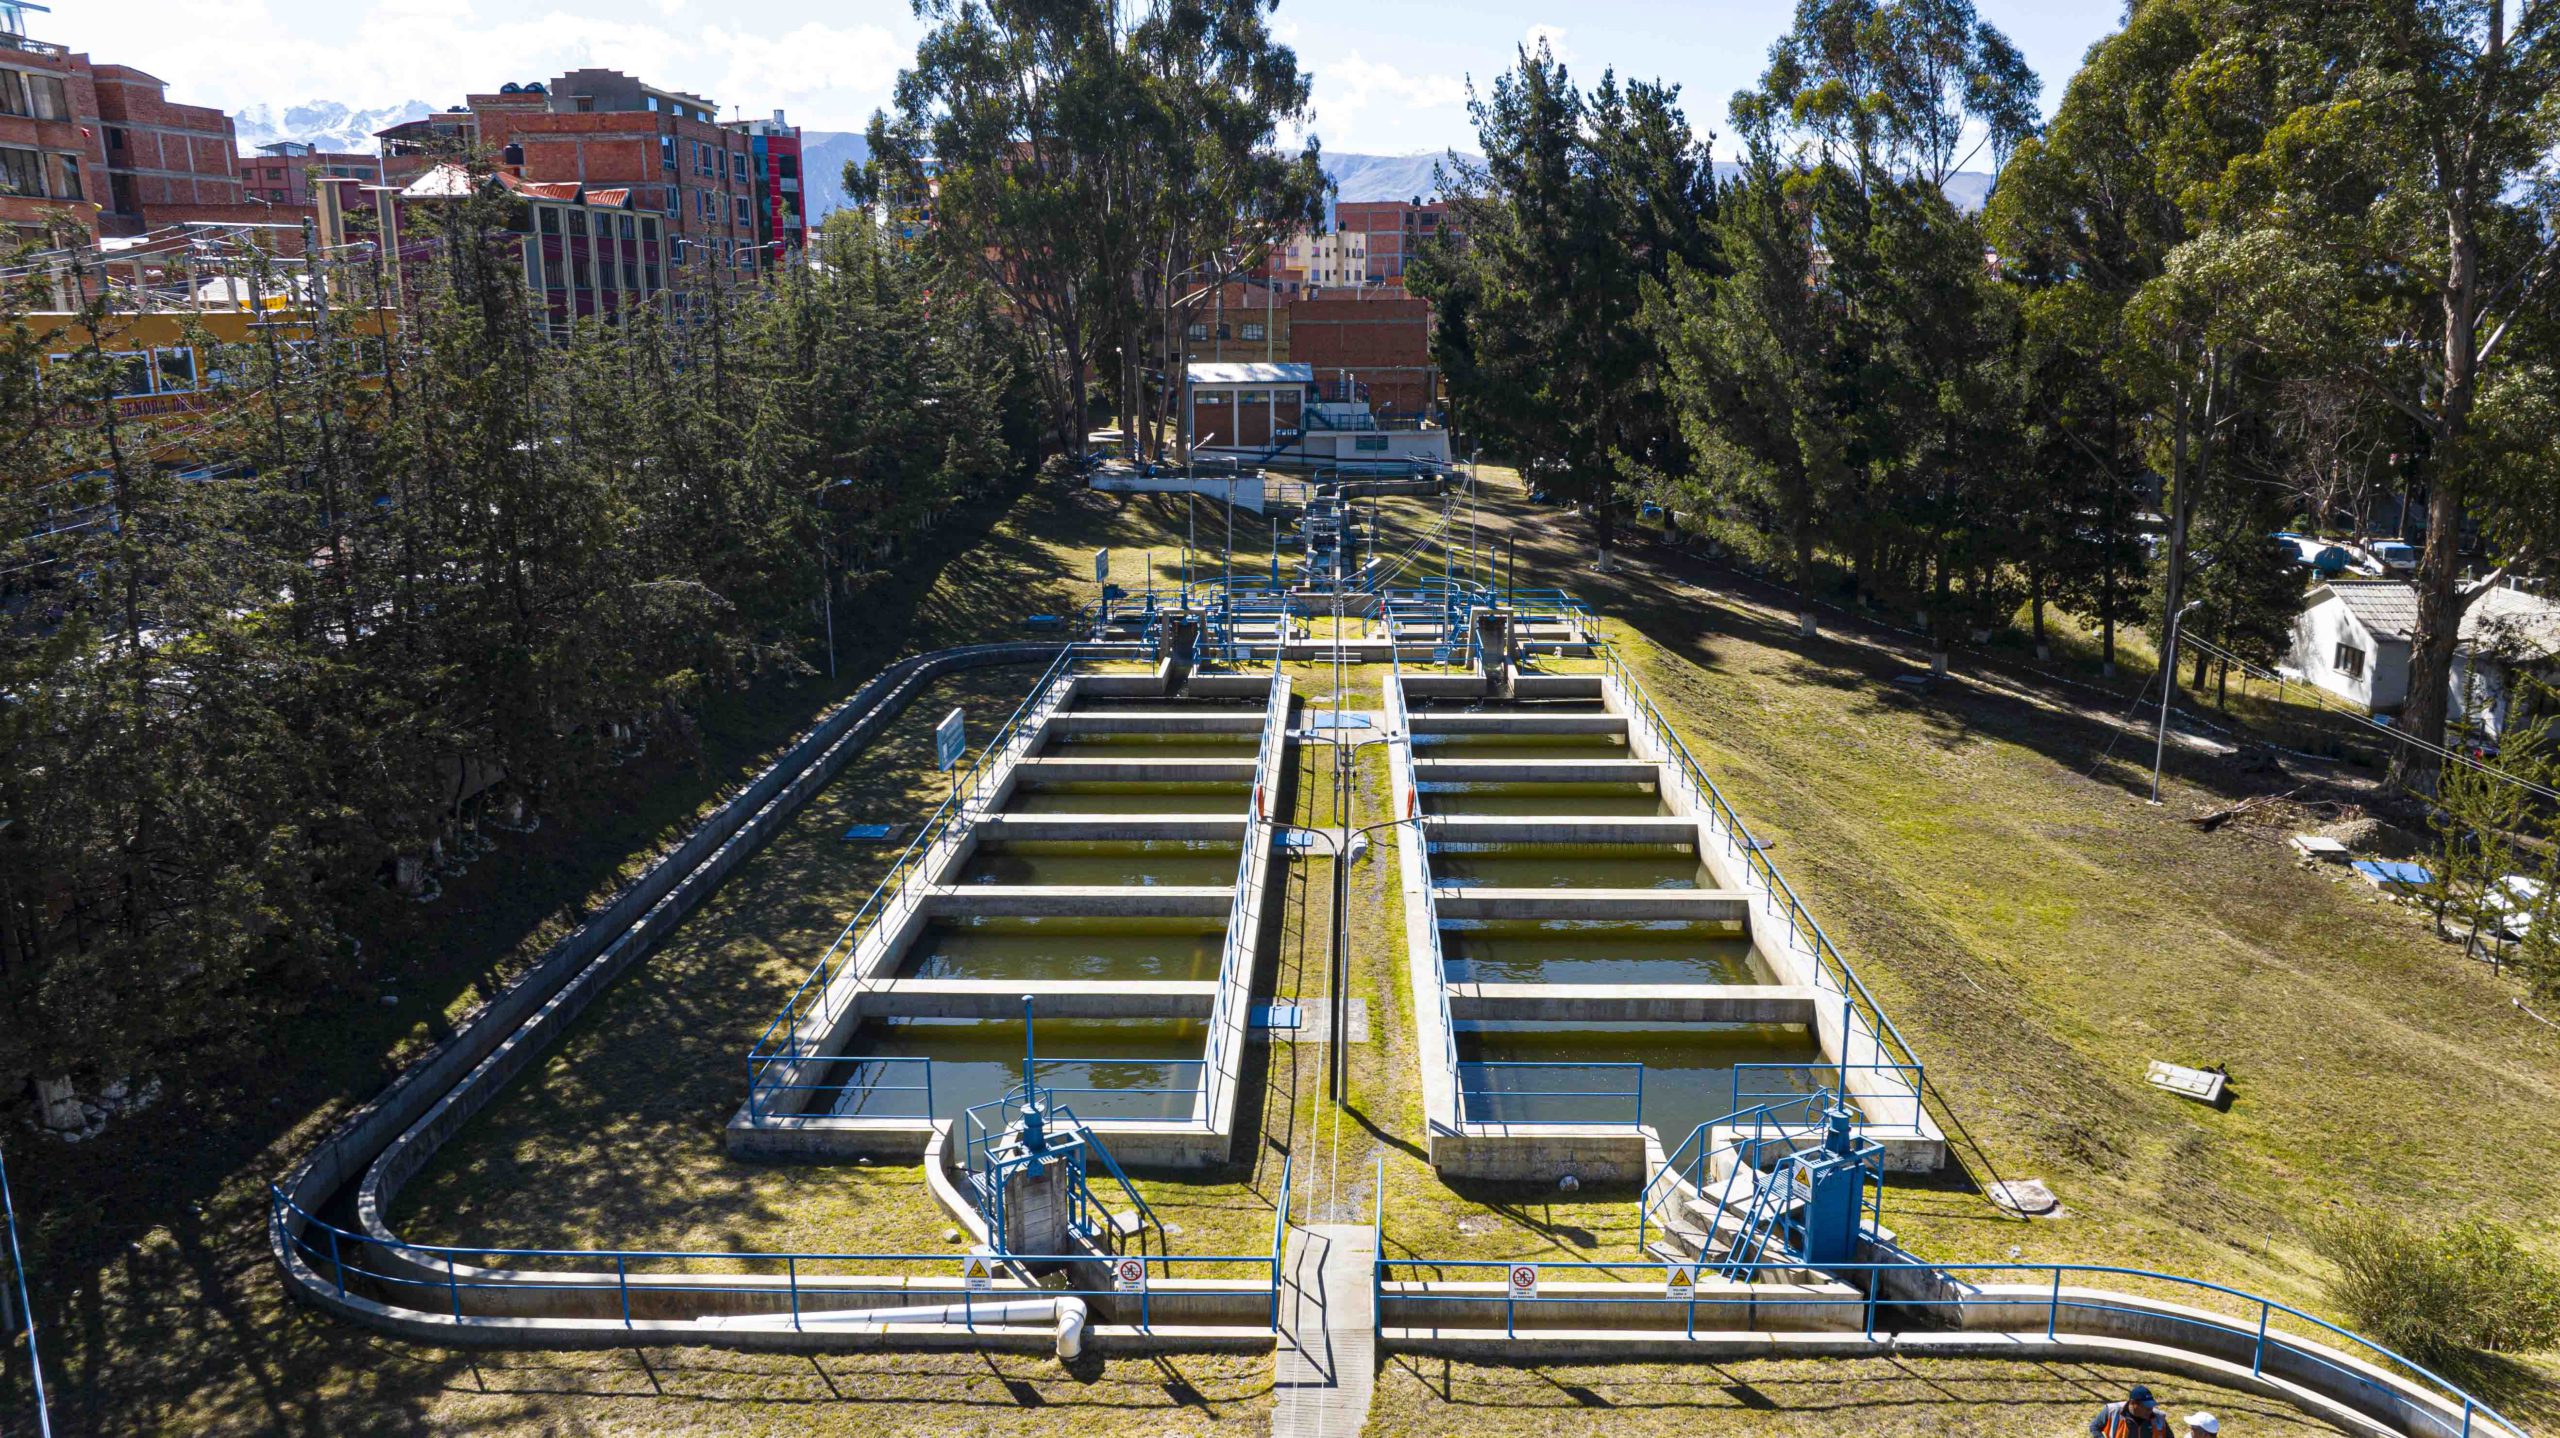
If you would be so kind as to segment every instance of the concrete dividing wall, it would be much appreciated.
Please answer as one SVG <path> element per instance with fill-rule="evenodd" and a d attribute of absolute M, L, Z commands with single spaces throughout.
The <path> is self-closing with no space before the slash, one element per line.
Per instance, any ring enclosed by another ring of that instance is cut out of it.
<path fill-rule="evenodd" d="M 735 867 L 758 848 L 932 680 L 967 668 L 1048 662 L 1063 646 L 1045 643 L 972 646 L 898 661 L 861 688 L 621 895 L 569 936 L 330 1134 L 278 1187 L 305 1211 L 316 1211 L 397 1143 L 370 1195 L 375 1215 L 428 1155 L 529 1063 L 605 988 Z M 270 1243 L 293 1292 L 362 1318 L 298 1260 L 286 1230 L 288 1218 L 280 1208 L 271 1216 Z"/>

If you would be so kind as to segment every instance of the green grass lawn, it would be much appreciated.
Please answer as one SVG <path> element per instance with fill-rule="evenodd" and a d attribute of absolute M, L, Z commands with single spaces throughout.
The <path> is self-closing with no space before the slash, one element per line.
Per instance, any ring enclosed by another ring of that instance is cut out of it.
<path fill-rule="evenodd" d="M 2272 835 L 2197 831 L 2179 816 L 2236 791 L 2204 758 L 2174 754 L 2168 807 L 2139 803 L 2134 746 L 2090 713 L 1959 680 L 1916 695 L 1887 682 L 1909 659 L 1853 630 L 1800 642 L 1790 615 L 1718 573 L 1633 544 L 1600 576 L 1578 520 L 1497 489 L 1476 517 L 1479 551 L 1516 539 L 1521 583 L 1574 588 L 1609 616 L 1652 691 L 1927 1062 L 1966 1169 L 1935 1183 L 1894 1185 L 1886 1221 L 1936 1259 L 2091 1260 L 2176 1271 L 2319 1308 L 2318 1226 L 2351 1208 L 2392 1208 L 2421 1223 L 2484 1213 L 2555 1246 L 2548 1197 L 2560 1181 L 2560 1041 L 2509 1007 L 2510 988 L 2359 887 L 2292 868 Z M 1172 1433 L 1268 1426 L 1268 1360 L 1183 1358 L 1060 1367 L 1035 1358 L 767 1358 L 708 1352 L 462 1355 L 398 1345 L 285 1304 L 264 1245 L 264 1184 L 447 1024 L 893 653 L 1018 634 L 1017 617 L 1091 599 L 1091 549 L 1109 546 L 1124 585 L 1152 551 L 1159 584 L 1178 580 L 1185 505 L 1040 490 L 946 530 L 951 552 L 879 580 L 868 619 L 839 626 L 841 678 L 773 685 L 715 706 L 698 762 L 662 756 L 592 806 L 500 848 L 370 944 L 382 967 L 300 1023 L 258 1071 L 205 1077 L 91 1145 L 12 1144 L 44 1304 L 58 1431 L 112 1433 L 774 1433 L 807 1431 Z M 885 862 L 834 840 L 845 822 L 919 817 L 938 781 L 921 763 L 923 726 L 952 701 L 994 720 L 1030 677 L 1015 669 L 947 681 L 629 976 L 408 1189 L 395 1221 L 416 1236 L 531 1245 L 946 1246 L 915 1170 L 891 1165 L 732 1165 L 718 1151 L 749 1041 Z M 1350 992 L 1369 1003 L 1371 1040 L 1350 1046 L 1348 1106 L 1325 1104 L 1321 1046 L 1257 1045 L 1238 1165 L 1197 1179 L 1144 1179 L 1192 1253 L 1266 1244 L 1282 1154 L 1294 1157 L 1301 1220 L 1366 1221 L 1384 1202 L 1390 1251 L 1444 1257 L 1620 1258 L 1633 1250 L 1632 1192 L 1443 1185 L 1426 1166 L 1392 830 L 1351 873 Z M 1371 1432 L 2017 1432 L 2073 1431 L 2125 1375 L 2070 1366 L 1915 1362 L 1520 1368 L 1389 1359 Z M 1323 993 L 1330 862 L 1319 853 L 1287 862 L 1261 982 L 1282 1001 Z M 2151 1057 L 2230 1064 L 2236 1102 L 2216 1113 L 2146 1087 Z M 2047 1179 L 2068 1216 L 2033 1223 L 2002 1217 L 1970 1185 L 1993 1176 Z M 2160 1382 L 2262 1432 L 2319 1431 L 2262 1402 Z M 1306 753 L 1284 799 L 1303 823 L 1332 818 L 1329 769 Z M 1397 499 L 1380 516 L 1400 550 L 1434 533 L 1436 507 Z M 1361 820 L 1386 817 L 1384 754 L 1366 748 L 1355 769 Z M 2533 1369 L 2509 1409 L 2532 1421 L 2560 1410 Z M 1333 692 L 1332 666 L 1290 666 L 1302 701 Z M 1347 669 L 1352 703 L 1375 705 L 1384 666 Z M 1443 568 L 1425 542 L 1411 572 Z"/>

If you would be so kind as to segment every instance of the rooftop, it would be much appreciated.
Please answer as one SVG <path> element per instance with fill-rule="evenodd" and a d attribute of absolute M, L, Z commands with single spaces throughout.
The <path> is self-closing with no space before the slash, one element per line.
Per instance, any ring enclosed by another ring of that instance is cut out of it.
<path fill-rule="evenodd" d="M 2481 595 L 2465 613 L 2459 627 L 2459 644 L 2472 651 L 2511 659 L 2544 658 L 2560 653 L 2560 606 L 2548 598 L 2500 586 Z"/>
<path fill-rule="evenodd" d="M 1186 366 L 1187 381 L 1194 385 L 1312 385 L 1314 381 L 1313 365 L 1299 363 L 1228 362 L 1194 362 Z"/>
<path fill-rule="evenodd" d="M 2414 587 L 2404 582 L 2334 580 L 2320 587 L 2327 594 L 2340 600 L 2359 623 L 2378 636 L 2406 641 L 2413 635 L 2418 617 L 2418 599 Z"/>

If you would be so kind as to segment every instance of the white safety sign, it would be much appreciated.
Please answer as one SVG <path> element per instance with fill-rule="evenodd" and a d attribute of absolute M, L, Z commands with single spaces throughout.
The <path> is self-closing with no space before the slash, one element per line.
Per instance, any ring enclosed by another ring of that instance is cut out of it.
<path fill-rule="evenodd" d="M 1146 1291 L 1148 1274 L 1147 1261 L 1142 1257 L 1123 1257 L 1115 1260 L 1114 1273 L 1116 1291 L 1122 1293 L 1142 1293 Z"/>
<path fill-rule="evenodd" d="M 1539 1276 L 1539 1265 L 1522 1263 L 1510 1265 L 1508 1271 L 1508 1296 L 1513 1299 L 1533 1299 L 1538 1296 Z"/>
<path fill-rule="evenodd" d="M 1696 1266 L 1676 1263 L 1667 1265 L 1665 1277 L 1665 1295 L 1667 1299 L 1680 1302 L 1693 1301 L 1695 1297 L 1697 1273 Z"/>
<path fill-rule="evenodd" d="M 1109 569 L 1109 550 L 1105 548 L 1094 551 L 1094 578 L 1097 583 L 1107 580 Z"/>
<path fill-rule="evenodd" d="M 963 1276 L 965 1292 L 972 1294 L 992 1293 L 994 1285 L 991 1267 L 987 1256 L 981 1253 L 973 1252 L 964 1259 Z"/>

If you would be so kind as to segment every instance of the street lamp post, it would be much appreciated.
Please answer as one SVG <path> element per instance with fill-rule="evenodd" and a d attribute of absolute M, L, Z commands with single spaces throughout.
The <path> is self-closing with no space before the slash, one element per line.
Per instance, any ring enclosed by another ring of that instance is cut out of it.
<path fill-rule="evenodd" d="M 2173 614 L 2166 628 L 2160 672 L 2163 692 L 2161 698 L 2158 725 L 2155 741 L 2155 760 L 2148 803 L 2158 805 L 2162 770 L 2165 754 L 2165 732 L 2174 686 L 2177 642 L 2180 624 L 2185 615 L 2205 602 L 2196 600 L 2188 603 Z"/>

